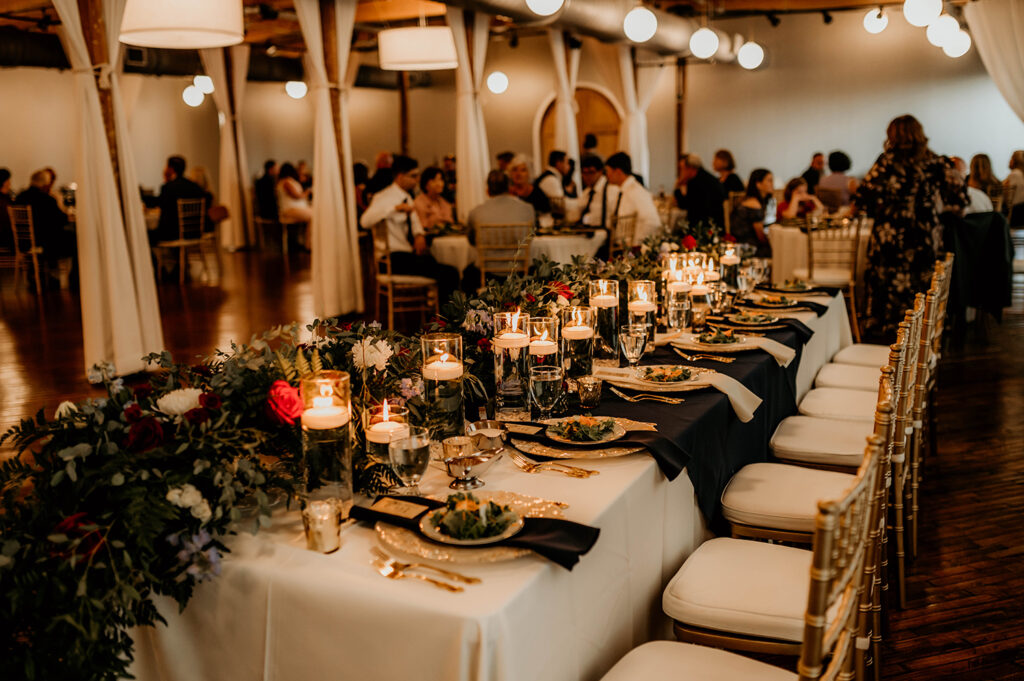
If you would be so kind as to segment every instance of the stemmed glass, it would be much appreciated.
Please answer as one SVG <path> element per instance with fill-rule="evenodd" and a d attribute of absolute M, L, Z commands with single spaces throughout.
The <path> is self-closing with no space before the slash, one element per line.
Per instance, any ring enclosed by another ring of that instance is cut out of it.
<path fill-rule="evenodd" d="M 709 287 L 708 299 L 710 304 L 710 310 L 713 315 L 719 316 L 729 309 L 732 303 L 731 295 L 727 287 L 721 282 L 714 282 Z"/>
<path fill-rule="evenodd" d="M 564 375 L 563 368 L 555 366 L 535 366 L 530 368 L 530 392 L 539 409 L 541 420 L 549 418 L 552 411 L 561 395 Z"/>
<path fill-rule="evenodd" d="M 748 265 L 739 269 L 737 276 L 737 287 L 740 298 L 744 299 L 748 298 L 750 294 L 753 290 L 755 285 L 755 279 L 752 265 Z"/>
<path fill-rule="evenodd" d="M 391 440 L 388 447 L 389 458 L 392 468 L 399 479 L 405 484 L 401 487 L 393 488 L 392 491 L 419 496 L 420 492 L 418 485 L 428 466 L 430 457 L 430 433 L 426 427 L 409 427 L 407 436 Z"/>
<path fill-rule="evenodd" d="M 648 326 L 645 324 L 629 324 L 620 327 L 619 336 L 620 344 L 622 351 L 630 366 L 636 374 L 638 364 L 644 353 L 648 338 Z"/>

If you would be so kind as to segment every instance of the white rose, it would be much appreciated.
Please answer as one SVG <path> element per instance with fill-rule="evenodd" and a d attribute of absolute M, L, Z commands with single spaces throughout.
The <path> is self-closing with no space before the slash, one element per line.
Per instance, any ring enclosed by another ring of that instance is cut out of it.
<path fill-rule="evenodd" d="M 180 500 L 182 491 L 181 488 L 173 488 L 169 490 L 165 497 L 167 501 L 177 506 L 181 506 Z"/>
<path fill-rule="evenodd" d="M 78 410 L 76 404 L 70 401 L 62 401 L 58 406 L 55 413 L 55 418 L 58 419 L 71 418 Z"/>
<path fill-rule="evenodd" d="M 179 506 L 184 507 L 193 507 L 203 502 L 203 497 L 197 488 L 190 484 L 187 484 L 182 487 Z"/>
<path fill-rule="evenodd" d="M 166 414 L 173 416 L 180 416 L 192 409 L 199 407 L 199 398 L 203 391 L 199 389 L 192 388 L 173 390 L 157 400 L 156 405 L 158 410 Z"/>
<path fill-rule="evenodd" d="M 379 340 L 374 345 L 377 355 L 374 361 L 377 371 L 385 371 L 388 359 L 394 354 L 393 350 L 389 344 L 384 340 Z"/>
<path fill-rule="evenodd" d="M 191 507 L 190 510 L 191 515 L 201 521 L 201 523 L 206 523 L 212 516 L 211 508 L 206 500 L 202 500 L 201 502 Z"/>
<path fill-rule="evenodd" d="M 560 295 L 559 295 L 556 302 L 559 307 L 564 307 L 569 305 L 569 300 L 564 297 Z"/>

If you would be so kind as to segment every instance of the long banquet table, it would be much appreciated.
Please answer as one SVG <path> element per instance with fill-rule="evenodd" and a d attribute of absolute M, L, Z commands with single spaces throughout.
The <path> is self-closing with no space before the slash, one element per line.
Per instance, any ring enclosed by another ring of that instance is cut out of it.
<path fill-rule="evenodd" d="M 596 545 L 570 572 L 536 556 L 503 563 L 454 566 L 484 581 L 455 595 L 414 580 L 395 581 L 382 578 L 370 564 L 370 549 L 377 541 L 372 527 L 359 525 L 343 530 L 341 550 L 327 556 L 306 550 L 297 511 L 276 513 L 271 530 L 234 538 L 221 577 L 200 586 L 183 614 L 168 600 L 161 609 L 170 626 L 136 630 L 137 655 L 132 671 L 142 681 L 201 681 L 321 679 L 399 679 L 485 681 L 585 681 L 599 678 L 625 652 L 645 641 L 670 637 L 669 623 L 661 612 L 661 592 L 682 561 L 709 536 L 708 525 L 718 525 L 718 497 L 731 474 L 744 464 L 768 459 L 767 442 L 778 421 L 795 411 L 796 398 L 809 388 L 819 367 L 851 339 L 843 296 L 812 299 L 829 306 L 823 317 L 810 312 L 793 313 L 815 332 L 787 369 L 763 352 L 741 353 L 733 364 L 698 362 L 737 378 L 765 400 L 752 421 L 740 424 L 724 395 L 712 390 L 686 393 L 684 405 L 629 404 L 606 392 L 599 413 L 653 422 L 691 456 L 686 473 L 669 482 L 650 456 L 644 454 L 584 462 L 601 474 L 581 480 L 550 473 L 530 475 L 502 459 L 485 476 L 487 490 L 506 490 L 569 503 L 566 518 L 601 528 Z M 447 477 L 432 468 L 421 486 L 427 494 L 445 494 Z M 778 331 L 770 336 L 795 348 L 798 344 L 793 331 Z M 674 362 L 676 356 L 662 348 L 648 362 Z"/>

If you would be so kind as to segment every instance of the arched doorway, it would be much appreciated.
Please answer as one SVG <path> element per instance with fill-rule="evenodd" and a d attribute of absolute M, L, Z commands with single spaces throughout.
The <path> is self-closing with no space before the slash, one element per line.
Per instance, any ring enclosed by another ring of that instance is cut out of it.
<path fill-rule="evenodd" d="M 619 150 L 619 131 L 621 118 L 614 104 L 605 94 L 585 85 L 579 85 L 575 92 L 575 98 L 578 108 L 576 116 L 577 128 L 581 146 L 587 133 L 594 134 L 598 142 L 596 151 L 603 159 Z M 540 166 L 545 162 L 548 154 L 554 148 L 554 100 L 552 99 L 545 110 L 541 122 L 540 135 L 541 149 Z"/>

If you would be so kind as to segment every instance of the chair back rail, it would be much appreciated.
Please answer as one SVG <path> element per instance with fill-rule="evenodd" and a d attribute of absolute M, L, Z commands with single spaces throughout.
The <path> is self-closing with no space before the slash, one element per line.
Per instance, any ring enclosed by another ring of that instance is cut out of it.
<path fill-rule="evenodd" d="M 635 244 L 635 237 L 637 214 L 633 213 L 626 215 L 614 216 L 611 220 L 611 228 L 609 237 L 610 241 L 610 255 L 631 249 Z"/>
<path fill-rule="evenodd" d="M 203 197 L 196 199 L 178 199 L 177 204 L 179 235 L 180 240 L 197 240 L 202 237 L 206 205 L 206 201 Z"/>
<path fill-rule="evenodd" d="M 494 224 L 481 224 L 476 227 L 477 264 L 481 277 L 481 285 L 484 285 L 488 273 L 507 276 L 515 272 L 525 274 L 528 270 L 530 262 L 530 244 L 532 240 L 532 223 L 522 223 Z"/>
<path fill-rule="evenodd" d="M 35 233 L 33 213 L 30 206 L 16 205 L 7 206 L 12 231 L 13 241 L 13 261 L 16 271 L 16 281 L 22 263 L 31 260 L 33 267 L 37 295 L 41 295 L 41 278 L 39 257 L 43 251 L 42 247 L 37 246 Z"/>
<path fill-rule="evenodd" d="M 844 219 L 836 223 L 821 222 L 816 218 L 809 218 L 807 224 L 808 268 L 808 277 L 812 282 L 815 278 L 815 269 L 841 270 L 849 273 L 849 284 L 853 286 L 856 282 L 861 228 L 861 219 Z"/>

